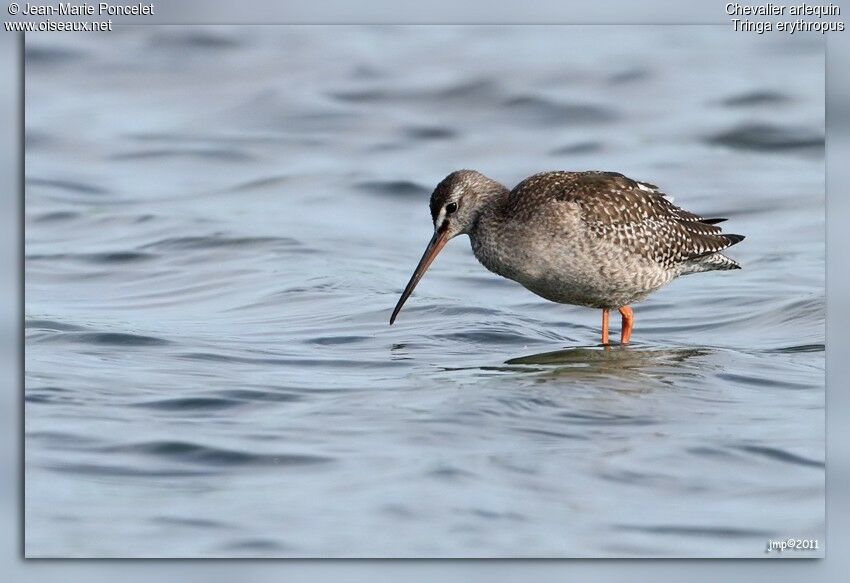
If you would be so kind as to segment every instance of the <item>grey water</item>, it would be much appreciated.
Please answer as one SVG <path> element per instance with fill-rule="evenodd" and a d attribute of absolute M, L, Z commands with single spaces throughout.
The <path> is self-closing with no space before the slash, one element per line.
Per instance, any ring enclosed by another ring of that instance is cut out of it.
<path fill-rule="evenodd" d="M 819 36 L 731 34 L 725 27 L 664 26 L 386 27 L 261 26 L 213 27 L 118 27 L 113 33 L 26 35 L 25 335 L 25 552 L 30 557 L 500 557 L 765 556 L 767 539 L 819 539 L 819 551 L 782 556 L 818 556 L 824 542 L 824 44 Z M 726 231 L 748 236 L 728 254 L 743 264 L 742 271 L 688 275 L 637 305 L 633 344 L 601 348 L 598 311 L 550 303 L 478 266 L 464 237 L 449 243 L 391 328 L 389 314 L 431 234 L 427 196 L 443 175 L 467 166 L 510 185 L 535 172 L 554 169 L 618 171 L 658 185 L 689 211 L 728 218 Z"/>

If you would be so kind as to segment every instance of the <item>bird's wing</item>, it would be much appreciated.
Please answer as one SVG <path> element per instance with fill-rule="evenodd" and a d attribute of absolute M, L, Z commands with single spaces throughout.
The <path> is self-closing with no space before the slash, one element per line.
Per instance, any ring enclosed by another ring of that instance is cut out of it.
<path fill-rule="evenodd" d="M 666 268 L 720 251 L 742 240 L 743 236 L 724 234 L 717 224 L 725 219 L 703 217 L 685 210 L 673 204 L 669 198 L 654 185 L 633 180 L 619 173 L 605 172 L 557 172 L 537 175 L 526 180 L 532 184 L 521 183 L 511 195 L 519 197 L 532 190 L 539 197 L 543 191 L 548 199 L 575 203 L 581 210 L 581 218 L 590 232 L 633 252 L 653 260 Z"/>

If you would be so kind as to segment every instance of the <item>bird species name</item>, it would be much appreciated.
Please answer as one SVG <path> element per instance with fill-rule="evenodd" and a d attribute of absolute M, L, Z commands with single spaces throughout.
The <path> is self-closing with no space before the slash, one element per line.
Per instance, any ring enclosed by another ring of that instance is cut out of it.
<path fill-rule="evenodd" d="M 827 5 L 798 4 L 789 6 L 772 3 L 757 5 L 750 5 L 730 2 L 725 5 L 725 11 L 727 15 L 735 17 L 731 19 L 735 31 L 752 32 L 759 34 L 775 31 L 791 34 L 802 32 L 840 32 L 845 30 L 845 24 L 841 21 L 822 20 L 825 17 L 841 15 L 841 10 L 839 6 L 831 3 Z M 761 21 L 745 19 L 750 16 L 761 17 L 779 17 L 784 16 L 815 17 L 819 20 L 807 20 L 803 17 L 793 21 L 773 21 L 765 20 Z"/>
<path fill-rule="evenodd" d="M 786 15 L 785 10 L 788 10 L 787 16 L 815 16 L 819 17 L 841 15 L 840 7 L 834 4 L 824 5 L 810 5 L 805 3 L 797 5 L 788 6 L 771 3 L 760 5 L 745 5 L 737 3 L 727 3 L 725 7 L 726 14 L 732 16 L 782 16 Z"/>

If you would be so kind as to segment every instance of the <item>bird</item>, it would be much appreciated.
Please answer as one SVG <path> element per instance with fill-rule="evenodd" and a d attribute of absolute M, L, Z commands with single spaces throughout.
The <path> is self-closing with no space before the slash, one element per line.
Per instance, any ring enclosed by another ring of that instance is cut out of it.
<path fill-rule="evenodd" d="M 723 233 L 718 224 L 728 219 L 705 217 L 680 208 L 654 184 L 635 180 L 616 172 L 592 171 L 550 171 L 534 174 L 511 189 L 477 171 L 465 169 L 452 172 L 435 187 L 429 203 L 434 233 L 390 317 L 390 326 L 436 257 L 452 237 L 468 234 L 474 256 L 489 271 L 519 283 L 533 293 L 552 302 L 602 309 L 601 344 L 609 346 L 609 311 L 617 309 L 622 317 L 620 345 L 629 344 L 634 326 L 634 312 L 630 305 L 641 301 L 679 276 L 708 271 L 741 269 L 740 264 L 720 252 L 744 239 L 743 235 Z"/>

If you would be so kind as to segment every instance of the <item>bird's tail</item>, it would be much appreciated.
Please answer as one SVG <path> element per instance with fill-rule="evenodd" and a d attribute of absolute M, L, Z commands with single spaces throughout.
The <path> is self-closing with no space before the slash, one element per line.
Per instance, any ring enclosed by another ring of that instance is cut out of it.
<path fill-rule="evenodd" d="M 741 265 L 734 260 L 720 253 L 717 253 L 705 258 L 707 263 L 712 266 L 714 270 L 730 270 L 741 269 Z"/>
<path fill-rule="evenodd" d="M 685 275 L 709 271 L 722 270 L 734 270 L 742 268 L 740 264 L 732 259 L 720 253 L 715 253 L 703 256 L 683 264 L 681 264 L 678 275 Z"/>

